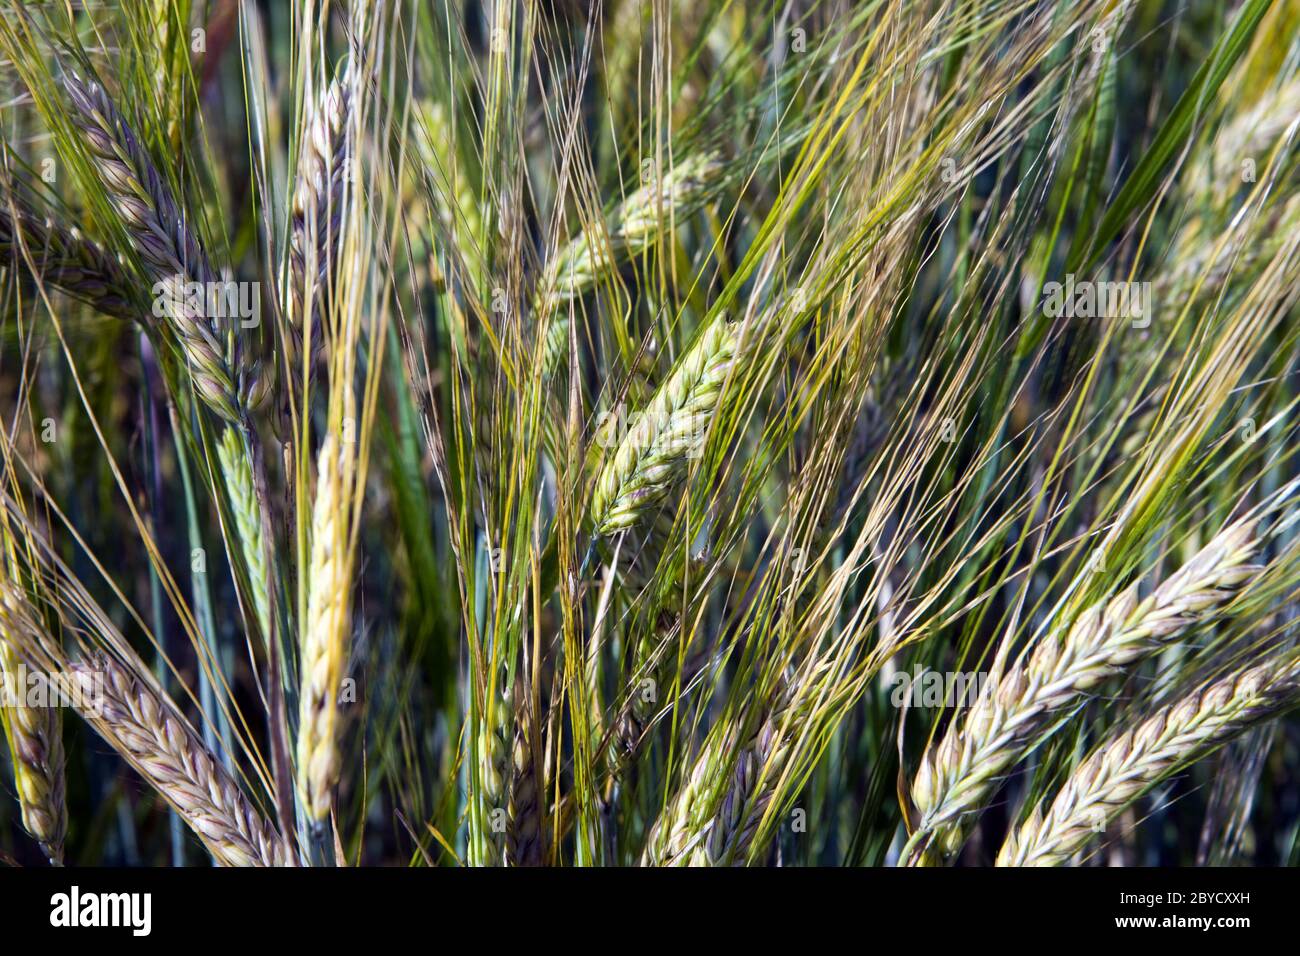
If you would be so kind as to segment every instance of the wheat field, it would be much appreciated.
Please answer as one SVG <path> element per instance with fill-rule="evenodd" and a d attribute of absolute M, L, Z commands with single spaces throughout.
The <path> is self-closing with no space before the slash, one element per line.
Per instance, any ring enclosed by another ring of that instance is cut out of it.
<path fill-rule="evenodd" d="M 1300 2 L 1177 0 L 324 0 L 0 0 L 0 715 L 0 863 L 16 866 L 1187 866 L 1300 864 L 1300 537 Z"/>

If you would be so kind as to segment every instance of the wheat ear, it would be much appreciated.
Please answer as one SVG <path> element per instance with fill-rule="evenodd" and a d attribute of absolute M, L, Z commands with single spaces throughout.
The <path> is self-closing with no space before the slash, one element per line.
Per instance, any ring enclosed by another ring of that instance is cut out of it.
<path fill-rule="evenodd" d="M 543 856 L 543 837 L 540 796 L 541 790 L 533 748 L 532 719 L 525 689 L 520 687 L 515 695 L 516 726 L 512 749 L 513 776 L 510 784 L 507 817 L 506 840 L 506 858 L 508 865 L 516 867 L 539 866 Z"/>
<path fill-rule="evenodd" d="M 771 786 L 759 786 L 764 770 L 779 747 L 781 714 L 773 713 L 763 719 L 755 730 L 743 736 L 734 732 L 711 738 L 693 764 L 690 776 L 650 830 L 642 858 L 643 866 L 711 866 L 743 861 L 772 795 Z"/>
<path fill-rule="evenodd" d="M 247 572 L 253 605 L 263 637 L 270 641 L 271 630 L 268 570 L 260 511 L 255 492 L 252 473 L 237 429 L 228 426 L 224 430 L 217 450 L 219 463 L 229 495 L 236 535 Z"/>
<path fill-rule="evenodd" d="M 756 840 L 765 815 L 776 792 L 780 768 L 792 752 L 792 742 L 818 699 L 817 690 L 822 664 L 793 684 L 783 679 L 754 725 L 737 723 L 723 732 L 711 735 L 692 766 L 691 774 L 649 831 L 641 863 L 650 866 L 710 866 L 743 865 Z"/>
<path fill-rule="evenodd" d="M 329 86 L 305 125 L 292 200 L 292 216 L 290 246 L 290 369 L 296 369 L 301 342 L 310 326 L 314 356 L 323 346 L 323 327 L 320 321 L 322 297 L 327 296 L 333 280 L 337 246 L 340 240 L 347 165 L 347 121 L 351 102 L 350 71 L 346 68 Z"/>
<path fill-rule="evenodd" d="M 40 845 L 52 863 L 62 863 L 67 825 L 65 759 L 61 730 L 62 722 L 58 708 L 53 706 L 31 706 L 23 697 L 23 688 L 16 683 L 23 662 L 8 634 L 15 610 L 16 595 L 8 586 L 0 592 L 0 677 L 4 680 L 0 694 L 17 697 L 0 707 L 9 747 L 23 826 Z"/>
<path fill-rule="evenodd" d="M 479 246 L 483 217 L 477 196 L 464 163 L 460 161 L 456 147 L 456 131 L 442 103 L 424 103 L 421 113 L 425 123 L 424 135 L 416 138 L 421 160 L 430 169 L 436 189 L 433 196 L 437 218 L 449 237 L 471 283 L 477 288 L 482 277 L 484 262 Z"/>
<path fill-rule="evenodd" d="M 161 307 L 184 356 L 200 398 L 219 416 L 229 422 L 238 421 L 240 402 L 218 333 L 185 293 L 185 282 L 213 283 L 217 275 L 172 194 L 154 164 L 101 85 L 69 73 L 64 83 L 73 108 L 71 117 L 154 288 L 154 301 Z"/>
<path fill-rule="evenodd" d="M 1071 774 L 1045 813 L 1038 807 L 1028 820 L 1008 837 L 997 858 L 998 866 L 1054 866 L 1066 863 L 1121 812 L 1166 777 L 1202 757 L 1254 725 L 1300 703 L 1300 656 L 1292 654 L 1244 668 L 1155 711 L 1133 728 L 1118 733 L 1098 746 Z"/>
<path fill-rule="evenodd" d="M 942 742 L 923 757 L 910 793 L 921 818 L 909 844 L 908 861 L 914 864 L 933 862 L 933 850 L 947 856 L 959 850 L 969 823 L 983 808 L 1005 772 L 1039 744 L 1103 682 L 1169 644 L 1230 599 L 1237 589 L 1261 570 L 1247 562 L 1256 549 L 1252 523 L 1239 523 L 1228 526 L 1145 599 L 1138 600 L 1137 582 L 1112 599 L 1086 609 L 1063 635 L 1051 633 L 976 702 L 962 728 L 950 727 Z"/>
<path fill-rule="evenodd" d="M 707 202 L 725 170 L 718 154 L 709 153 L 687 157 L 660 180 L 640 187 L 619 204 L 602 225 L 585 227 L 557 253 L 541 278 L 532 308 L 535 315 L 553 315 L 544 342 L 543 371 L 548 377 L 563 365 L 569 350 L 569 322 L 567 304 L 593 288 L 602 275 L 649 249 L 659 234 L 661 225 L 689 217 Z"/>
<path fill-rule="evenodd" d="M 295 853 L 247 799 L 234 779 L 227 773 L 172 704 L 110 656 L 102 654 L 70 666 L 79 691 L 76 704 L 83 716 L 178 812 L 221 866 L 296 866 Z"/>
<path fill-rule="evenodd" d="M 141 312 L 134 306 L 129 284 L 122 266 L 103 247 L 82 235 L 77 229 L 64 227 L 47 218 L 43 219 L 27 209 L 0 202 L 0 263 L 23 262 L 20 245 L 26 247 L 40 280 L 64 292 L 86 302 L 105 314 L 124 319 L 138 319 Z"/>
<path fill-rule="evenodd" d="M 608 768 L 612 778 L 616 780 L 625 774 L 638 758 L 655 711 L 659 708 L 659 690 L 670 678 L 666 651 L 668 639 L 678 622 L 680 615 L 666 610 L 657 614 L 652 626 L 644 628 L 633 646 L 631 671 L 633 678 L 631 690 L 612 721 L 613 734 L 608 753 Z"/>
<path fill-rule="evenodd" d="M 699 337 L 649 403 L 599 475 L 590 510 L 596 534 L 607 535 L 635 526 L 653 506 L 662 500 L 685 474 L 691 458 L 699 456 L 723 385 L 727 377 L 737 345 L 738 331 L 734 324 L 719 320 Z"/>
<path fill-rule="evenodd" d="M 480 788 L 480 809 L 483 819 L 480 825 L 486 838 L 486 845 L 478 850 L 482 855 L 481 864 L 500 866 L 506 861 L 506 829 L 497 827 L 498 813 L 508 820 L 508 789 L 513 760 L 512 743 L 508 736 L 513 714 L 513 695 L 510 689 L 505 689 L 501 700 L 494 702 L 490 721 L 485 711 L 479 733 L 477 753 Z"/>
<path fill-rule="evenodd" d="M 332 791 L 340 775 L 340 757 L 337 736 L 338 699 L 350 649 L 350 583 L 347 558 L 349 530 L 343 510 L 344 497 L 353 479 L 353 442 L 338 442 L 331 432 L 322 443 L 318 460 L 318 482 L 312 514 L 307 614 L 302 636 L 300 703 L 297 751 L 299 789 L 309 818 L 318 826 L 323 826 L 329 815 Z"/>

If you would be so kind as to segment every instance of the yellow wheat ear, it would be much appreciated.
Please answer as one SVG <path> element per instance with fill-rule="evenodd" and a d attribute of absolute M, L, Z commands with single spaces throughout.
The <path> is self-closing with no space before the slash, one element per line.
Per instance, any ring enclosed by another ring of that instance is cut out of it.
<path fill-rule="evenodd" d="M 58 707 L 33 706 L 21 697 L 25 689 L 16 682 L 26 663 L 19 652 L 14 629 L 20 626 L 23 599 L 0 570 L 0 713 L 9 745 L 15 785 L 24 828 L 39 842 L 49 859 L 55 863 L 62 863 L 67 826 L 65 759 L 62 737 L 62 719 Z"/>

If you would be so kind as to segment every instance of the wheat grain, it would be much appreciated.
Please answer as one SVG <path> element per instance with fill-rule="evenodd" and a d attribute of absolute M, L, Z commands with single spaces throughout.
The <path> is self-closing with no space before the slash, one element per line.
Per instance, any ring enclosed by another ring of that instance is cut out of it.
<path fill-rule="evenodd" d="M 602 471 L 593 494 L 590 511 L 596 534 L 607 535 L 636 526 L 652 506 L 661 501 L 685 474 L 691 458 L 699 456 L 737 345 L 738 331 L 733 324 L 720 320 L 702 334 L 648 404 Z"/>
<path fill-rule="evenodd" d="M 299 789 L 309 818 L 320 827 L 329 817 L 331 793 L 340 775 L 340 757 L 337 737 L 338 697 L 350 650 L 350 605 L 351 583 L 348 574 L 347 549 L 348 528 L 342 506 L 353 476 L 353 442 L 338 442 L 332 432 L 323 440 L 318 459 L 318 484 L 312 510 L 310 567 L 306 621 L 302 631 L 300 704 L 297 751 Z"/>
<path fill-rule="evenodd" d="M 1231 597 L 1235 590 L 1261 570 L 1246 563 L 1255 550 L 1252 524 L 1238 523 L 1226 528 L 1147 598 L 1139 601 L 1136 582 L 1114 598 L 1085 610 L 1062 637 L 1051 633 L 976 702 L 962 727 L 950 727 L 942 742 L 923 758 L 912 786 L 912 798 L 921 817 L 910 844 L 910 862 L 927 862 L 932 849 L 947 855 L 958 850 L 970 821 L 982 809 L 1004 773 L 1041 742 L 1056 722 L 1072 713 L 1095 687 L 1179 637 Z"/>
<path fill-rule="evenodd" d="M 209 289 L 217 276 L 175 199 L 154 164 L 101 85 L 70 73 L 64 83 L 73 108 L 71 115 L 112 202 L 125 226 L 154 291 L 156 305 L 161 307 L 186 360 L 199 397 L 220 417 L 231 423 L 239 420 L 239 402 L 232 375 L 216 331 L 183 287 L 189 282 L 199 282 Z"/>
<path fill-rule="evenodd" d="M 1045 813 L 1038 807 L 1023 825 L 1008 836 L 997 858 L 998 866 L 1052 866 L 1065 864 L 1127 807 L 1169 775 L 1205 755 L 1262 720 L 1270 718 L 1300 702 L 1300 656 L 1290 654 L 1244 668 L 1155 711 L 1139 723 L 1101 743 L 1070 775 Z"/>

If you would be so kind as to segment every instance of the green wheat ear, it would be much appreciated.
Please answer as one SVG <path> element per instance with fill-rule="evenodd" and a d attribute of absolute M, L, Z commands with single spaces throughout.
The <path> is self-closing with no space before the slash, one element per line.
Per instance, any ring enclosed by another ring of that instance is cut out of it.
<path fill-rule="evenodd" d="M 259 626 L 265 639 L 270 640 L 271 630 L 268 572 L 259 506 L 256 497 L 252 473 L 237 429 L 228 426 L 223 432 L 217 449 L 220 468 L 230 497 L 230 503 L 234 518 L 236 535 L 248 575 L 250 591 Z"/>
<path fill-rule="evenodd" d="M 1244 668 L 1147 715 L 1136 726 L 1124 727 L 1103 742 L 1075 769 L 1046 810 L 1037 807 L 1021 827 L 1010 833 L 996 860 L 998 866 L 1058 866 L 1066 863 L 1128 806 L 1178 769 L 1206 755 L 1259 722 L 1293 708 L 1300 697 L 1300 658 L 1293 653 Z"/>
<path fill-rule="evenodd" d="M 956 853 L 973 821 L 995 791 L 1003 775 L 1049 734 L 1059 719 L 1072 713 L 1102 682 L 1158 652 L 1229 601 L 1241 587 L 1258 575 L 1262 569 L 1248 562 L 1258 547 L 1252 523 L 1232 523 L 1145 599 L 1139 600 L 1136 582 L 1114 597 L 1084 611 L 1063 634 L 1049 634 L 1026 659 L 1009 670 L 993 690 L 980 698 L 961 727 L 953 726 L 943 740 L 923 758 L 912 787 L 912 797 L 921 815 L 920 827 L 913 835 L 914 863 L 936 850 L 943 854 Z"/>
<path fill-rule="evenodd" d="M 726 168 L 717 154 L 709 153 L 687 157 L 657 182 L 648 183 L 631 194 L 611 212 L 604 227 L 586 227 L 556 253 L 542 278 L 532 307 L 535 315 L 553 315 L 544 340 L 543 373 L 548 378 L 564 365 L 569 346 L 569 326 L 568 303 L 594 288 L 601 277 L 650 248 L 662 231 L 698 211 L 716 193 Z"/>
<path fill-rule="evenodd" d="M 607 535 L 633 527 L 684 477 L 691 459 L 700 453 L 736 348 L 738 333 L 737 325 L 723 320 L 714 323 L 693 345 L 636 420 L 599 477 L 589 510 L 596 535 Z"/>

